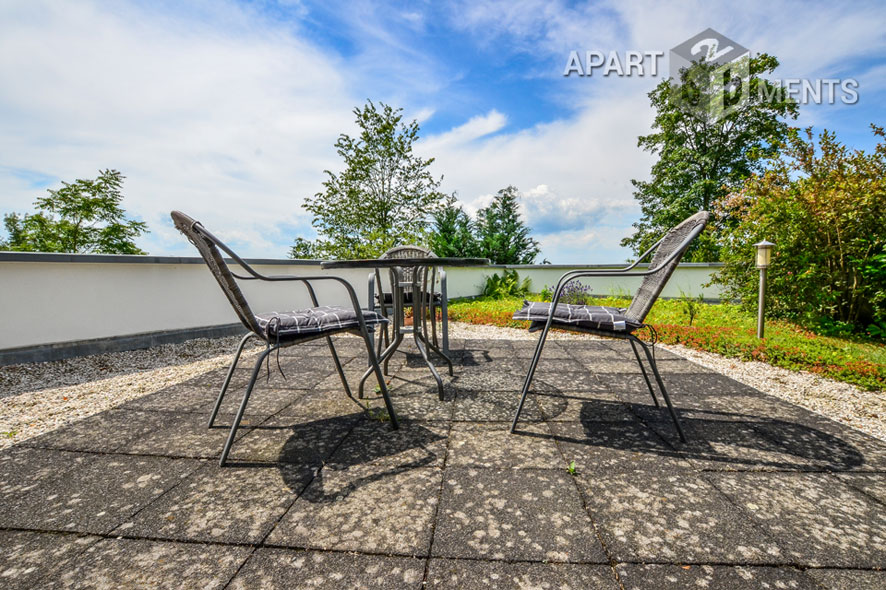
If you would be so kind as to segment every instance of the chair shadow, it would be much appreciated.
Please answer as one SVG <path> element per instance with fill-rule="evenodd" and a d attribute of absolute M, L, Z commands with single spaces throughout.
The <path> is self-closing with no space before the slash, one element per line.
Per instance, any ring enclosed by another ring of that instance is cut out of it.
<path fill-rule="evenodd" d="M 637 453 L 646 453 L 669 457 L 726 464 L 774 470 L 823 471 L 849 471 L 862 465 L 866 462 L 863 454 L 853 445 L 837 436 L 809 425 L 778 418 L 724 411 L 676 410 L 687 436 L 687 443 L 679 443 L 673 423 L 666 409 L 645 404 L 616 402 L 603 400 L 585 400 L 582 405 L 579 419 L 586 437 L 580 438 L 554 435 L 554 439 L 566 443 L 597 446 Z M 654 432 L 654 436 L 600 436 L 601 424 L 605 424 L 617 433 L 619 422 L 601 422 L 599 416 L 614 413 L 616 406 L 626 406 L 638 417 L 638 421 Z M 658 413 L 661 419 L 652 421 L 647 418 Z"/>

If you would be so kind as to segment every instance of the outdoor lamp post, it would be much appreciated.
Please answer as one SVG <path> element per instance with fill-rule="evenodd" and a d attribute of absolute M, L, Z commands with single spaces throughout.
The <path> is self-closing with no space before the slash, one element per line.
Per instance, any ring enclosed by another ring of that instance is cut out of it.
<path fill-rule="evenodd" d="M 754 245 L 756 248 L 756 266 L 760 271 L 759 285 L 758 306 L 757 338 L 764 338 L 764 306 L 767 268 L 769 267 L 771 258 L 771 252 L 774 244 L 764 239 L 764 240 Z"/>

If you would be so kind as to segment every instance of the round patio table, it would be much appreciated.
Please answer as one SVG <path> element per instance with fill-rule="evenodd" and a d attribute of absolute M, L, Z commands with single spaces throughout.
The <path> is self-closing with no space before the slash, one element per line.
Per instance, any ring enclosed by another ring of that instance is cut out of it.
<path fill-rule="evenodd" d="M 433 298 L 433 284 L 428 291 L 428 277 L 430 269 L 436 267 L 465 267 L 490 265 L 490 260 L 483 258 L 434 257 L 413 257 L 411 258 L 365 259 L 326 261 L 321 263 L 322 269 L 379 269 L 386 268 L 391 271 L 394 312 L 394 338 L 390 345 L 384 350 L 378 360 L 380 364 L 387 361 L 398 349 L 409 329 L 404 325 L 405 296 L 408 287 L 412 289 L 413 325 L 411 331 L 416 345 L 437 384 L 439 399 L 444 400 L 444 392 L 442 380 L 428 354 L 432 351 L 442 357 L 447 364 L 450 376 L 453 376 L 453 364 L 451 359 L 428 339 L 426 313 Z M 360 380 L 359 393 L 361 398 L 366 379 L 374 372 L 369 368 Z M 411 274 L 411 280 L 404 280 L 404 276 Z M 404 269 L 412 269 L 411 273 L 405 273 Z M 436 322 L 436 317 L 431 320 Z"/>

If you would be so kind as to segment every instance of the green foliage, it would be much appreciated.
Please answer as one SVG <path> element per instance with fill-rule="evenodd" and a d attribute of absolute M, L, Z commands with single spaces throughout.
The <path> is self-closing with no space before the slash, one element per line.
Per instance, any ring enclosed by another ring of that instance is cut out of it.
<path fill-rule="evenodd" d="M 797 116 L 798 106 L 784 91 L 759 76 L 773 72 L 778 65 L 777 58 L 764 54 L 749 59 L 750 78 L 748 82 L 751 100 L 715 121 L 698 117 L 694 110 L 685 106 L 693 101 L 698 88 L 691 83 L 697 77 L 710 79 L 712 65 L 702 62 L 683 72 L 681 85 L 673 85 L 670 80 L 664 80 L 648 95 L 656 113 L 652 134 L 640 137 L 637 146 L 660 157 L 652 167 L 650 181 L 632 180 L 635 190 L 634 195 L 641 205 L 642 217 L 634 226 L 637 232 L 621 241 L 622 245 L 631 247 L 637 255 L 646 250 L 670 228 L 700 210 L 710 210 L 712 204 L 754 173 L 761 171 L 767 159 L 775 153 L 788 131 L 788 125 L 779 118 Z M 690 261 L 715 261 L 719 259 L 718 225 L 710 225 L 691 247 L 686 257 Z M 731 219 L 720 219 L 720 224 L 730 225 Z"/>
<path fill-rule="evenodd" d="M 411 244 L 426 245 L 431 216 L 446 204 L 446 196 L 438 190 L 441 181 L 433 177 L 429 169 L 434 159 L 422 159 L 413 153 L 413 145 L 419 139 L 419 125 L 415 120 L 408 124 L 402 122 L 402 110 L 380 103 L 379 108 L 370 100 L 364 107 L 354 109 L 357 124 L 361 130 L 359 137 L 340 135 L 335 145 L 337 152 L 344 160 L 345 168 L 339 175 L 326 169 L 327 180 L 323 182 L 324 190 L 305 200 L 303 207 L 313 215 L 313 223 L 320 237 L 315 241 L 297 240 L 290 252 L 290 257 L 335 258 L 367 258 L 376 257 L 395 245 Z"/>
<path fill-rule="evenodd" d="M 767 322 L 767 338 L 756 339 L 756 314 L 734 304 L 704 304 L 702 313 L 697 314 L 693 327 L 688 325 L 684 306 L 681 301 L 658 299 L 646 319 L 655 329 L 661 341 L 668 344 L 681 344 L 694 349 L 712 352 L 744 360 L 756 360 L 792 370 L 809 371 L 837 380 L 854 384 L 866 389 L 886 391 L 886 345 L 854 338 L 850 339 L 825 336 L 812 333 L 788 321 L 776 320 Z M 450 320 L 513 328 L 526 329 L 527 322 L 512 319 L 513 313 L 522 306 L 523 296 L 499 300 L 492 299 L 452 301 L 449 306 Z M 615 307 L 627 307 L 631 301 L 623 298 L 600 298 L 597 304 Z M 649 337 L 641 331 L 640 337 Z"/>
<path fill-rule="evenodd" d="M 776 243 L 767 279 L 767 312 L 773 316 L 793 319 L 822 333 L 840 335 L 874 326 L 868 333 L 880 335 L 879 325 L 886 323 L 886 144 L 882 128 L 871 126 L 880 140 L 873 153 L 850 151 L 837 141 L 834 133 L 823 131 L 816 147 L 810 128 L 803 134 L 793 130 L 783 153 L 765 174 L 749 178 L 741 189 L 720 201 L 716 215 L 738 219 L 738 223 L 724 232 L 723 268 L 714 279 L 726 287 L 729 296 L 739 299 L 750 309 L 756 309 L 758 276 L 754 266 L 754 244 L 764 238 Z"/>
<path fill-rule="evenodd" d="M 567 472 L 571 475 L 576 475 L 577 473 L 576 463 L 573 459 L 567 467 Z"/>
<path fill-rule="evenodd" d="M 134 242 L 135 238 L 148 232 L 146 223 L 127 219 L 121 205 L 123 197 L 120 191 L 124 177 L 120 172 L 111 169 L 102 171 L 95 180 L 78 179 L 72 183 L 62 182 L 63 187 L 56 190 L 48 190 L 49 196 L 39 198 L 34 202 L 38 213 L 21 215 L 14 213 L 4 215 L 4 224 L 9 236 L 7 240 L 0 243 L 0 249 L 15 251 L 119 254 L 145 254 Z"/>
<path fill-rule="evenodd" d="M 517 189 L 512 185 L 498 192 L 489 206 L 480 210 L 477 215 L 476 228 L 477 239 L 480 245 L 481 256 L 488 258 L 495 264 L 532 264 L 540 251 L 538 242 L 530 236 L 530 229 L 525 225 L 518 210 Z"/>
<path fill-rule="evenodd" d="M 531 280 L 527 277 L 521 281 L 517 271 L 504 269 L 501 276 L 497 274 L 487 277 L 482 296 L 493 299 L 503 299 L 513 297 L 519 297 L 528 294 L 531 288 Z"/>
<path fill-rule="evenodd" d="M 430 235 L 429 242 L 431 249 L 438 257 L 481 257 L 480 246 L 474 234 L 474 224 L 466 213 L 457 205 L 453 199 L 441 210 L 434 214 L 433 229 Z"/>
<path fill-rule="evenodd" d="M 698 316 L 704 305 L 704 297 L 702 293 L 697 297 L 693 297 L 680 289 L 680 296 L 679 300 L 683 306 L 686 316 L 688 319 L 688 325 L 692 326 L 694 319 Z"/>

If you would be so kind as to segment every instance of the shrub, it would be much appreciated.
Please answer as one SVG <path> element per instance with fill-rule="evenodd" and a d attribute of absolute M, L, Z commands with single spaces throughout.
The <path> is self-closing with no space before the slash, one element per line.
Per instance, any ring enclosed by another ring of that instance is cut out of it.
<path fill-rule="evenodd" d="M 572 280 L 565 285 L 561 294 L 560 302 L 568 304 L 585 305 L 589 304 L 591 300 L 591 288 L 577 280 Z"/>
<path fill-rule="evenodd" d="M 521 297 L 529 293 L 531 285 L 531 280 L 527 277 L 521 281 L 517 271 L 504 269 L 501 276 L 494 274 L 486 278 L 486 282 L 482 294 L 484 296 L 493 299 L 504 299 L 510 297 Z"/>
<path fill-rule="evenodd" d="M 886 143 L 883 129 L 872 125 L 879 142 L 873 153 L 850 151 L 837 141 L 833 133 L 824 130 L 815 146 L 811 131 L 807 128 L 805 139 L 795 130 L 790 136 L 788 144 L 767 173 L 747 179 L 740 192 L 729 195 L 714 207 L 721 223 L 725 225 L 722 258 L 726 265 L 713 280 L 726 286 L 727 295 L 740 300 L 749 308 L 756 308 L 758 276 L 754 266 L 754 243 L 765 238 L 776 243 L 772 265 L 768 272 L 767 309 L 773 316 L 793 319 L 820 332 L 838 335 L 852 330 L 878 336 L 886 318 Z"/>

